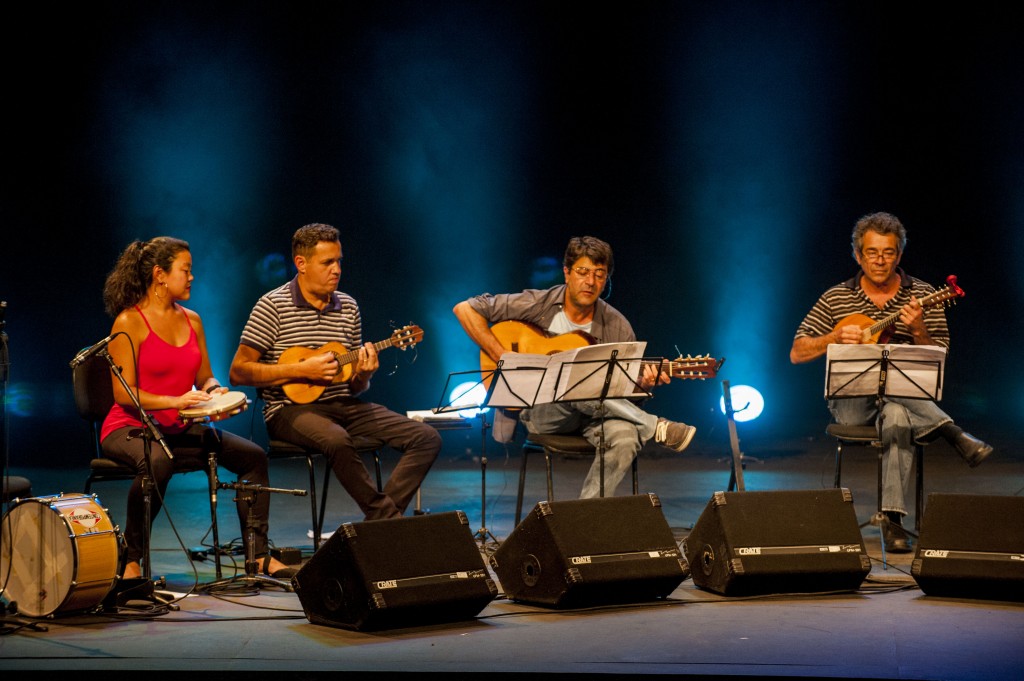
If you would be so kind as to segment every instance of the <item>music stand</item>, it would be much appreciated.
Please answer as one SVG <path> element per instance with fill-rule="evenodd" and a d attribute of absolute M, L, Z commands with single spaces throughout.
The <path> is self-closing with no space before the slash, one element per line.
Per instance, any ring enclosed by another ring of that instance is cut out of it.
<path fill-rule="evenodd" d="M 518 405 L 525 408 L 547 403 L 557 403 L 595 400 L 602 404 L 607 400 L 629 398 L 641 395 L 651 396 L 649 392 L 637 393 L 646 342 L 625 342 L 592 345 L 548 355 L 506 353 L 499 364 L 499 371 L 526 369 L 543 370 L 543 374 L 527 376 L 525 379 L 538 381 L 534 389 L 529 383 L 520 386 L 518 392 L 511 393 L 511 397 L 522 400 L 524 396 L 533 394 L 532 402 Z M 604 496 L 605 486 L 604 447 L 604 412 L 601 408 L 601 427 L 598 445 L 600 496 Z M 499 382 L 492 382 L 493 391 L 500 399 Z"/>
<path fill-rule="evenodd" d="M 831 344 L 827 347 L 825 394 L 826 400 L 873 397 L 876 401 L 878 442 L 882 443 L 883 422 L 884 418 L 882 408 L 886 398 L 941 400 L 946 349 L 940 346 L 918 345 Z M 868 523 L 879 526 L 882 538 L 883 557 L 885 552 L 885 533 L 889 520 L 881 509 L 882 483 L 879 471 L 878 510 Z"/>
<path fill-rule="evenodd" d="M 498 541 L 488 528 L 486 521 L 486 435 L 488 427 L 485 408 L 527 408 L 536 394 L 536 386 L 530 391 L 530 386 L 519 381 L 510 381 L 508 375 L 521 370 L 525 372 L 543 372 L 543 370 L 530 367 L 502 370 L 503 361 L 499 361 L 495 369 L 488 371 L 468 371 L 449 373 L 437 407 L 432 412 L 439 414 L 462 411 L 468 409 L 477 409 L 481 424 L 481 526 L 473 536 L 484 546 L 490 540 L 497 545 Z M 455 381 L 462 382 L 459 378 L 471 374 L 480 376 L 479 380 L 470 387 L 446 402 L 444 396 L 449 394 L 449 386 Z M 485 397 L 476 404 L 456 403 L 472 393 L 480 386 L 487 386 Z M 495 392 L 498 386 L 502 386 L 497 398 Z M 519 395 L 524 389 L 527 396 Z"/>

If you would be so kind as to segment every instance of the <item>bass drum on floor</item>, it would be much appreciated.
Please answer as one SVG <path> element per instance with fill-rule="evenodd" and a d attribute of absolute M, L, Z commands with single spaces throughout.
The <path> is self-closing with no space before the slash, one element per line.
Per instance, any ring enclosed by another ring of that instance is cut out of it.
<path fill-rule="evenodd" d="M 96 495 L 60 494 L 55 496 L 23 499 L 16 504 L 3 516 L 2 541 L 0 545 L 0 575 L 9 576 L 3 596 L 10 602 L 15 603 L 18 613 L 33 617 L 44 617 L 56 614 L 86 610 L 100 604 L 116 583 L 119 558 L 119 529 L 112 524 L 106 509 L 102 507 Z"/>

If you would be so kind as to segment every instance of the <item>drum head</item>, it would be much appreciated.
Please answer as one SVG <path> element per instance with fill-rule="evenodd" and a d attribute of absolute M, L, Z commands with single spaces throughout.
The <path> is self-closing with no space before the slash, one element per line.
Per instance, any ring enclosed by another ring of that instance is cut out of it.
<path fill-rule="evenodd" d="M 85 610 L 100 603 L 115 583 L 118 560 L 117 531 L 95 495 L 61 495 L 24 500 L 11 509 L 0 522 L 3 526 L 3 536 L 0 545 L 0 573 L 9 579 L 5 596 L 17 605 L 18 612 L 29 616 L 44 617 L 61 611 Z"/>
<path fill-rule="evenodd" d="M 213 395 L 210 400 L 188 409 L 180 410 L 178 415 L 185 420 L 207 418 L 214 420 L 221 420 L 217 417 L 226 418 L 246 409 L 249 401 L 245 393 L 240 391 L 230 391 L 225 393 Z"/>
<path fill-rule="evenodd" d="M 46 499 L 28 499 L 11 508 L 4 517 L 3 535 L 0 544 L 0 574 L 10 576 L 5 595 L 9 601 L 16 602 L 18 612 L 32 617 L 42 617 L 55 613 L 70 592 L 75 572 L 75 558 L 70 531 L 61 514 L 53 510 Z"/>

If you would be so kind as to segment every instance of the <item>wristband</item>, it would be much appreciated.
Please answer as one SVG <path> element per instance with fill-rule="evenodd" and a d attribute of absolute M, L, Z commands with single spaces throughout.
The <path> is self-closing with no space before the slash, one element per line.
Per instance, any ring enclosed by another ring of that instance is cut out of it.
<path fill-rule="evenodd" d="M 204 390 L 209 394 L 212 394 L 213 391 L 222 387 L 222 386 L 218 384 L 213 384 L 215 385 L 210 386 Z"/>

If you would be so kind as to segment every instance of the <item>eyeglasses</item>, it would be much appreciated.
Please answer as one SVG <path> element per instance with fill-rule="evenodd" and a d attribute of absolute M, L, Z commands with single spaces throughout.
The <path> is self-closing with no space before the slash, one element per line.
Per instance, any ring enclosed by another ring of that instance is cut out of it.
<path fill-rule="evenodd" d="M 608 278 L 608 270 L 604 268 L 593 268 L 581 266 L 571 268 L 576 274 L 582 278 L 585 278 L 592 273 L 597 281 L 602 281 Z"/>
<path fill-rule="evenodd" d="M 863 252 L 864 257 L 869 260 L 876 260 L 880 258 L 886 261 L 894 260 L 898 254 L 897 250 L 893 249 L 886 249 L 879 251 L 876 249 L 868 249 Z"/>

